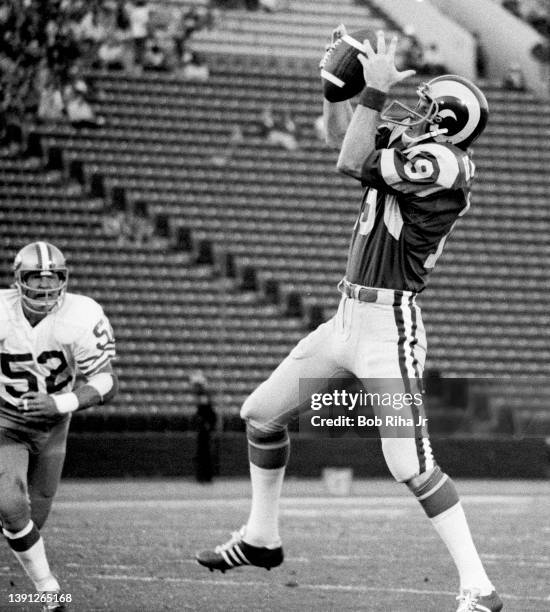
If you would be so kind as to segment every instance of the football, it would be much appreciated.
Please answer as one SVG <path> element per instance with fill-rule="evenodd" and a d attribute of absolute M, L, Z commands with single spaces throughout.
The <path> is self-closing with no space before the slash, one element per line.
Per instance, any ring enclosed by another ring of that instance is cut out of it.
<path fill-rule="evenodd" d="M 347 100 L 358 94 L 364 87 L 363 67 L 357 57 L 358 53 L 364 53 L 363 40 L 368 39 L 375 50 L 376 48 L 376 37 L 371 30 L 363 29 L 344 36 L 336 41 L 334 48 L 326 54 L 321 67 L 321 76 L 323 84 L 323 95 L 329 102 L 337 102 Z"/>

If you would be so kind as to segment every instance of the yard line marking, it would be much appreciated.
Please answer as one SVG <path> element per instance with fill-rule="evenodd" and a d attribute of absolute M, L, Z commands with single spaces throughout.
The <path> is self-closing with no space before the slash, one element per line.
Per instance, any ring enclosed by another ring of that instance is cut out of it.
<path fill-rule="evenodd" d="M 153 508 L 163 512 L 167 509 L 196 508 L 217 508 L 221 506 L 239 506 L 249 503 L 249 498 L 235 499 L 210 499 L 137 499 L 115 500 L 58 500 L 55 505 L 55 509 L 75 509 L 84 508 L 102 510 L 133 508 Z M 368 496 L 370 497 L 303 497 L 281 498 L 281 508 L 307 506 L 355 506 L 416 506 L 417 502 L 412 496 L 408 497 Z M 467 504 L 495 504 L 526 505 L 533 502 L 538 497 L 534 496 L 502 495 L 461 495 L 461 501 Z"/>
<path fill-rule="evenodd" d="M 365 516 L 373 517 L 374 516 L 381 516 L 385 518 L 395 518 L 403 516 L 407 514 L 407 509 L 377 508 L 355 508 L 343 510 L 338 508 L 330 509 L 315 509 L 311 508 L 297 509 L 287 509 L 283 508 L 281 511 L 281 516 L 286 517 L 311 518 L 326 517 L 342 517 Z"/>
<path fill-rule="evenodd" d="M 244 586 L 256 587 L 273 586 L 271 582 L 255 581 L 240 581 L 228 579 L 198 579 L 175 577 L 130 576 L 122 575 L 88 575 L 87 580 L 91 579 L 121 581 L 156 582 L 183 584 L 194 584 L 208 586 L 230 586 L 240 588 Z M 456 596 L 455 592 L 440 590 L 417 589 L 401 587 L 371 587 L 360 585 L 340 585 L 299 583 L 298 588 L 310 590 L 339 591 L 365 593 L 375 592 L 426 595 L 435 595 Z M 502 597 L 519 601 L 526 601 L 549 602 L 549 597 L 527 596 L 501 593 Z"/>
<path fill-rule="evenodd" d="M 489 559 L 502 560 L 509 560 L 514 562 L 518 560 L 518 559 L 523 560 L 545 561 L 550 562 L 550 556 L 546 555 L 536 555 L 522 554 L 520 553 L 516 555 L 509 554 L 487 553 L 483 553 L 482 556 Z"/>

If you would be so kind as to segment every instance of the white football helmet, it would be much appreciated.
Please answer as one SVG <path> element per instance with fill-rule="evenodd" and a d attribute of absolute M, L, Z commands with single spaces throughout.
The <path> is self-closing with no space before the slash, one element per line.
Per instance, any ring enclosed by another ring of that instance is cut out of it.
<path fill-rule="evenodd" d="M 25 308 L 35 314 L 47 314 L 58 308 L 62 303 L 65 295 L 68 279 L 68 270 L 66 266 L 65 257 L 59 249 L 50 243 L 41 241 L 31 243 L 22 248 L 16 255 L 13 266 L 15 284 Z M 29 286 L 28 279 L 31 274 L 54 279 L 56 285 L 45 288 Z"/>
<path fill-rule="evenodd" d="M 419 98 L 418 104 L 414 109 L 396 100 L 391 102 L 381 115 L 382 120 L 402 126 L 412 127 L 424 124 L 421 135 L 411 138 L 404 130 L 402 138 L 407 145 L 426 140 L 449 143 L 463 149 L 468 148 L 483 131 L 488 121 L 488 103 L 482 91 L 468 79 L 457 75 L 442 75 L 422 84 L 417 91 Z"/>

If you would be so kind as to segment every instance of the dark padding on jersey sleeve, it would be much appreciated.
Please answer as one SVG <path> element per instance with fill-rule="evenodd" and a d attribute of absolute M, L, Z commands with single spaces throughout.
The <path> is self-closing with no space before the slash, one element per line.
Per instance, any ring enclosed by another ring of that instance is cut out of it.
<path fill-rule="evenodd" d="M 385 190 L 386 191 L 392 191 L 384 181 L 381 176 L 379 169 L 380 165 L 380 156 L 383 150 L 376 150 L 370 153 L 363 165 L 361 173 L 361 182 L 363 187 L 372 187 Z"/>
<path fill-rule="evenodd" d="M 396 149 L 384 149 L 380 151 L 378 170 L 383 181 L 387 186 L 403 194 L 413 194 L 417 197 L 425 197 L 444 190 L 452 190 L 468 186 L 474 173 L 474 166 L 466 153 L 450 146 L 434 143 L 427 143 L 414 146 L 404 151 Z"/>

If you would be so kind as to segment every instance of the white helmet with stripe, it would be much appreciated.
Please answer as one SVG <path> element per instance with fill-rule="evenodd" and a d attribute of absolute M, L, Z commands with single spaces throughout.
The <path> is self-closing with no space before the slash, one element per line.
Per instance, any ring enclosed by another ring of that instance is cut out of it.
<path fill-rule="evenodd" d="M 16 255 L 13 266 L 15 285 L 18 290 L 24 307 L 30 312 L 43 315 L 52 312 L 62 304 L 65 295 L 68 279 L 68 271 L 64 256 L 58 248 L 47 242 L 40 241 L 31 243 L 22 248 Z M 53 279 L 56 284 L 43 287 L 29 286 L 28 281 L 31 275 Z"/>
<path fill-rule="evenodd" d="M 380 115 L 383 120 L 406 127 L 422 126 L 424 134 L 408 140 L 405 131 L 403 139 L 407 145 L 423 140 L 449 143 L 466 150 L 485 129 L 488 119 L 488 103 L 482 91 L 468 79 L 457 75 L 441 75 L 421 85 L 417 92 L 419 99 L 417 107 L 413 109 L 395 99 Z"/>

